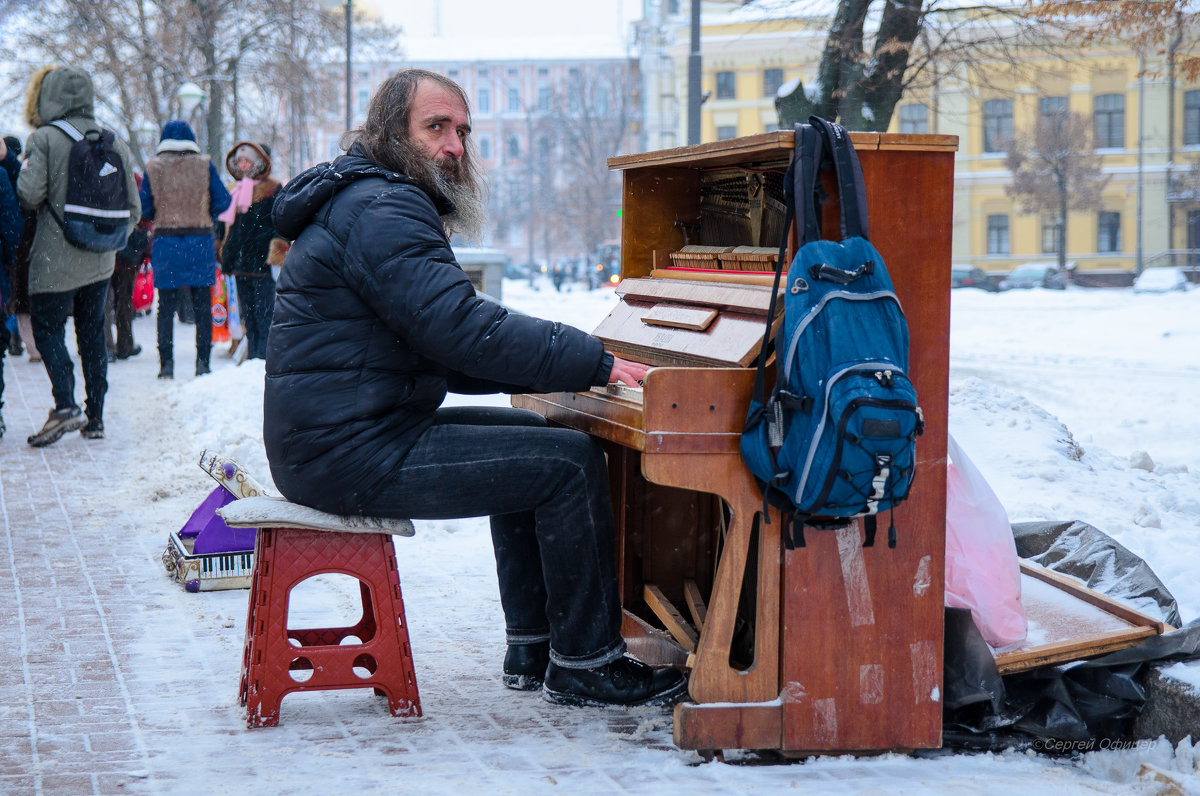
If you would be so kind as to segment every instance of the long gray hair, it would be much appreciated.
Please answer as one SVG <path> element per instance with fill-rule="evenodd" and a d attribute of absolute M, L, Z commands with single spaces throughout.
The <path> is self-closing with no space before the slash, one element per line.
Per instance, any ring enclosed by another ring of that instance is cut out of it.
<path fill-rule="evenodd" d="M 370 101 L 366 119 L 361 127 L 346 134 L 341 142 L 347 149 L 356 142 L 361 145 L 368 158 L 386 168 L 405 174 L 427 190 L 442 193 L 455 205 L 456 212 L 446 218 L 447 226 L 470 237 L 477 237 L 482 229 L 485 185 L 477 166 L 473 139 L 468 136 L 463 140 L 463 155 L 445 170 L 441 169 L 410 142 L 410 125 L 413 102 L 422 81 L 434 83 L 460 99 L 469 116 L 469 102 L 461 87 L 454 81 L 440 74 L 423 69 L 409 68 L 400 71 L 385 80 L 376 90 Z"/>

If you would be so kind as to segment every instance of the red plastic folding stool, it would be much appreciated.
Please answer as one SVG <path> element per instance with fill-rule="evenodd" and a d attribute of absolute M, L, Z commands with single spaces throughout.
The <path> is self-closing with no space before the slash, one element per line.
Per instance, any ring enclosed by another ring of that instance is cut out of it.
<path fill-rule="evenodd" d="M 282 697 L 290 692 L 369 687 L 386 697 L 393 716 L 422 716 L 392 538 L 386 533 L 337 532 L 280 527 L 260 527 L 257 536 L 238 701 L 246 706 L 248 727 L 277 726 Z M 360 580 L 363 616 L 355 626 L 340 628 L 287 629 L 289 595 L 294 587 L 311 576 L 338 572 Z M 311 671 L 309 678 L 299 681 L 292 672 Z M 361 643 L 341 643 L 352 636 Z"/>

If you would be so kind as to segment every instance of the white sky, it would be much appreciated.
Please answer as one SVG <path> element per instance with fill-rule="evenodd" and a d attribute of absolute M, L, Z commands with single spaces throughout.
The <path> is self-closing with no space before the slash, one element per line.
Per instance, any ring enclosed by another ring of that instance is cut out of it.
<path fill-rule="evenodd" d="M 533 36 L 610 35 L 614 37 L 625 35 L 629 23 L 641 17 L 641 0 L 440 0 L 367 0 L 382 10 L 385 21 L 402 26 L 409 37 L 468 37 L 489 36 L 523 38 Z"/>

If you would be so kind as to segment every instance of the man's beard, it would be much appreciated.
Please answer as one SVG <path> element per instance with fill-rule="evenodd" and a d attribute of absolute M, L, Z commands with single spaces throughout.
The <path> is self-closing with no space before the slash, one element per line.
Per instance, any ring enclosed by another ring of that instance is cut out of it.
<path fill-rule="evenodd" d="M 452 160 L 443 163 L 431 162 L 430 172 L 437 189 L 454 205 L 454 211 L 444 216 L 443 220 L 448 232 L 460 234 L 466 239 L 472 241 L 481 241 L 485 220 L 485 205 L 479 184 L 474 180 L 460 161 Z"/>
<path fill-rule="evenodd" d="M 442 220 L 449 233 L 462 235 L 465 239 L 475 241 L 481 240 L 486 219 L 485 204 L 482 188 L 472 172 L 461 159 L 447 159 L 440 161 L 428 157 L 406 141 L 397 141 L 404 164 L 402 171 L 427 192 L 444 196 L 455 207 L 452 212 L 442 216 Z"/>

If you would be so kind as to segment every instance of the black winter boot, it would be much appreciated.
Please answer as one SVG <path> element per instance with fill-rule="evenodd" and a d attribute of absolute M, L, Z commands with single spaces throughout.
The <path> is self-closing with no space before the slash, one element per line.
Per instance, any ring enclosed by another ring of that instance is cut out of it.
<path fill-rule="evenodd" d="M 632 658 L 625 656 L 604 666 L 591 669 L 570 669 L 561 667 L 552 662 L 548 666 L 543 687 L 544 700 L 552 703 L 579 706 L 612 706 L 668 705 L 679 701 L 686 696 L 687 680 L 683 672 L 672 668 L 654 669 Z"/>
<path fill-rule="evenodd" d="M 160 371 L 158 375 L 158 379 L 173 379 L 174 373 L 174 367 L 173 360 L 163 360 L 160 367 Z"/>
<path fill-rule="evenodd" d="M 503 684 L 510 689 L 525 691 L 534 690 L 542 687 L 549 661 L 549 641 L 527 644 L 510 644 L 507 649 L 503 666 Z"/>

